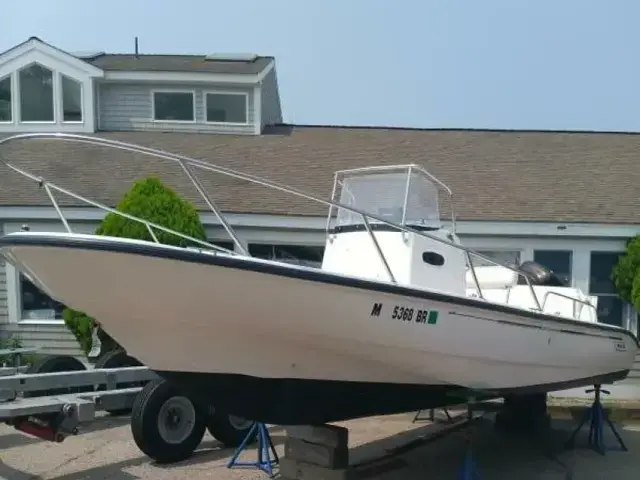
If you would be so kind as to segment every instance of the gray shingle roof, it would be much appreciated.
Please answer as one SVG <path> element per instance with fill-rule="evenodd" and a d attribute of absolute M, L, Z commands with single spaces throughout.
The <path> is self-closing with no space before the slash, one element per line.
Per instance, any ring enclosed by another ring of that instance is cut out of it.
<path fill-rule="evenodd" d="M 270 127 L 260 136 L 165 133 L 104 132 L 99 135 L 183 154 L 286 183 L 325 197 L 329 196 L 334 170 L 362 166 L 415 162 L 423 165 L 452 188 L 459 217 L 464 220 L 512 220 L 617 223 L 640 223 L 638 214 L 640 175 L 640 135 L 618 133 L 529 132 L 288 126 Z M 41 174 L 65 187 L 113 206 L 135 178 L 155 173 L 204 210 L 205 206 L 176 165 L 160 160 L 144 161 L 128 152 L 57 142 L 33 141 L 13 144 L 0 153 L 17 165 Z M 325 215 L 327 208 L 241 181 L 203 171 L 200 177 L 224 211 L 283 214 Z M 0 172 L 0 205 L 49 205 L 47 197 L 17 175 Z"/>
<path fill-rule="evenodd" d="M 159 72 L 186 72 L 224 74 L 238 74 L 255 75 L 263 71 L 275 58 L 270 56 L 256 56 L 252 60 L 238 59 L 237 54 L 235 59 L 228 59 L 223 55 L 207 59 L 205 55 L 178 55 L 156 54 L 123 54 L 97 52 L 92 58 L 76 57 L 81 60 L 105 71 L 136 71 Z M 38 37 L 32 36 L 25 41 L 11 48 L 4 52 L 0 52 L 0 55 L 19 47 L 24 44 L 34 40 L 57 50 L 64 54 L 74 56 L 74 55 L 44 41 Z"/>
<path fill-rule="evenodd" d="M 91 59 L 85 59 L 85 61 L 103 70 L 108 71 L 189 72 L 197 72 L 219 74 L 257 74 L 263 71 L 273 59 L 273 57 L 260 56 L 251 61 L 237 60 L 207 60 L 204 55 L 149 55 L 141 54 L 137 57 L 132 54 L 103 54 Z"/>

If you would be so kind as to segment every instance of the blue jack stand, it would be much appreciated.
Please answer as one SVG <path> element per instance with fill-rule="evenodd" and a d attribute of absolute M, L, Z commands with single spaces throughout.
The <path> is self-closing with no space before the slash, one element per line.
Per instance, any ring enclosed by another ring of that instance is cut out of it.
<path fill-rule="evenodd" d="M 613 450 L 606 447 L 604 443 L 604 426 L 605 422 L 618 441 L 622 451 L 628 451 L 628 449 L 615 427 L 609 418 L 607 413 L 601 402 L 601 394 L 610 394 L 609 391 L 601 389 L 601 385 L 594 385 L 594 388 L 586 390 L 586 393 L 594 392 L 594 400 L 592 405 L 586 409 L 583 418 L 567 442 L 568 447 L 573 446 L 577 433 L 580 431 L 587 421 L 590 421 L 588 444 L 589 447 L 602 455 L 608 450 Z"/>
<path fill-rule="evenodd" d="M 480 480 L 480 476 L 477 470 L 476 465 L 473 454 L 472 444 L 471 437 L 471 433 L 467 432 L 466 445 L 466 449 L 464 459 L 462 464 L 460 468 L 458 476 L 459 480 Z"/>
<path fill-rule="evenodd" d="M 269 477 L 273 477 L 273 466 L 279 463 L 279 458 L 276 451 L 267 428 L 264 423 L 259 422 L 255 422 L 247 435 L 227 464 L 227 468 L 240 467 L 260 469 L 269 475 Z M 257 461 L 251 462 L 243 462 L 238 460 L 239 455 L 246 449 L 248 443 L 253 439 L 256 434 L 258 442 Z"/>

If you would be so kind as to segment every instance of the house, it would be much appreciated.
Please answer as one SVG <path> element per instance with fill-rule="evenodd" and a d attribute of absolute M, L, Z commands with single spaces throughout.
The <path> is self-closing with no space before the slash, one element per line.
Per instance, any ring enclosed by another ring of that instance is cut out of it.
<path fill-rule="evenodd" d="M 557 271 L 567 282 L 597 296 L 600 319 L 638 332 L 638 314 L 616 296 L 609 274 L 627 239 L 639 232 L 636 187 L 640 182 L 640 135 L 623 133 L 455 130 L 283 125 L 274 58 L 244 55 L 217 55 L 73 54 L 64 52 L 34 37 L 0 55 L 0 135 L 37 131 L 81 132 L 183 154 L 282 182 L 325 197 L 329 195 L 334 170 L 376 164 L 421 163 L 453 190 L 460 240 L 490 257 L 506 261 L 536 260 Z M 232 248 L 233 244 L 176 164 L 120 151 L 104 151 L 82 144 L 26 142 L 10 144 L 2 153 L 5 160 L 83 195 L 112 207 L 135 179 L 154 172 L 197 205 L 211 240 Z M 200 178 L 254 256 L 292 256 L 312 263 L 321 261 L 327 210 L 316 204 L 227 177 L 206 173 Z M 0 266 L 0 330 L 52 351 L 77 353 L 77 346 L 60 321 L 60 306 L 36 290 L 9 265 Z M 0 173 L 0 226 L 7 233 L 27 224 L 34 230 L 63 228 L 46 194 L 19 175 Z M 57 198 L 73 230 L 90 233 L 104 213 L 70 198 Z"/>

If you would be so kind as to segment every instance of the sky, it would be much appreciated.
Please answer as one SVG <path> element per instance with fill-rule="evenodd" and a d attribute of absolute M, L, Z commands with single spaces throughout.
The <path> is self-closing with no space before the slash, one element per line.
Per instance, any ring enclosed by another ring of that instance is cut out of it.
<path fill-rule="evenodd" d="M 27 0 L 3 0 L 0 50 L 5 50 L 33 35 L 66 51 L 133 52 L 134 37 L 138 35 L 141 53 L 182 53 L 249 52 L 275 56 L 285 122 L 298 124 L 365 125 L 428 128 L 466 128 L 640 131 L 640 2 L 636 0 L 171 0 Z"/>

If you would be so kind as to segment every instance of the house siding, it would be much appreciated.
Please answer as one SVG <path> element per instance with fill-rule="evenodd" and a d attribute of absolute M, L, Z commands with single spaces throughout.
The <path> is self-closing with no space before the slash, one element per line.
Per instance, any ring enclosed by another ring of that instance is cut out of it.
<path fill-rule="evenodd" d="M 626 381 L 630 383 L 636 384 L 640 385 L 640 353 L 638 354 L 637 354 L 632 368 Z"/>
<path fill-rule="evenodd" d="M 0 330 L 9 322 L 8 313 L 7 290 L 6 273 L 5 262 L 0 256 Z M 0 229 L 0 236 L 1 234 L 1 227 Z"/>
<path fill-rule="evenodd" d="M 282 112 L 276 70 L 274 67 L 265 77 L 263 80 L 260 92 L 261 92 L 261 126 L 278 124 L 283 123 Z"/>
<path fill-rule="evenodd" d="M 163 84 L 119 83 L 100 83 L 98 90 L 98 121 L 99 129 L 105 131 L 155 131 L 230 134 L 254 134 L 255 111 L 253 89 L 249 88 L 233 87 L 217 85 Z M 248 125 L 214 125 L 205 123 L 205 92 L 212 92 L 217 90 L 228 92 L 238 92 L 247 93 L 249 97 L 248 120 Z M 178 90 L 191 90 L 195 92 L 195 103 L 196 123 L 153 122 L 152 117 L 152 91 L 161 89 Z"/>
<path fill-rule="evenodd" d="M 2 325 L 0 333 L 3 338 L 16 337 L 20 339 L 24 347 L 29 347 L 38 348 L 38 354 L 55 355 L 70 355 L 83 358 L 84 356 L 80 346 L 74 336 L 64 324 L 56 324 L 52 325 L 44 324 L 23 324 L 10 323 Z"/>

